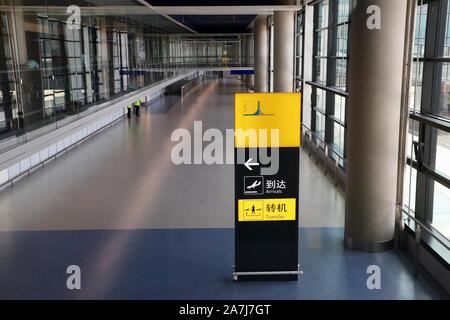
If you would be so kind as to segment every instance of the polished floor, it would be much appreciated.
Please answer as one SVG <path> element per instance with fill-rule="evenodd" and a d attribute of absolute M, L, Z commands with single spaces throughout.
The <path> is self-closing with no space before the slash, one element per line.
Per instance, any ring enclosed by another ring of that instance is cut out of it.
<path fill-rule="evenodd" d="M 446 297 L 440 290 L 420 277 L 414 278 L 411 264 L 403 253 L 393 251 L 379 254 L 369 254 L 346 250 L 343 246 L 344 197 L 341 193 L 306 154 L 301 155 L 300 178 L 300 258 L 304 274 L 298 282 L 290 283 L 269 282 L 236 283 L 231 280 L 234 242 L 233 235 L 233 165 L 174 165 L 169 157 L 174 144 L 170 139 L 174 129 L 183 128 L 193 131 L 193 121 L 202 120 L 204 128 L 233 129 L 233 93 L 246 90 L 235 79 L 222 79 L 208 82 L 193 89 L 184 99 L 183 105 L 178 99 L 167 97 L 142 110 L 142 117 L 122 121 L 0 194 L 0 298 L 29 298 L 198 299 L 348 299 L 430 299 Z M 73 264 L 80 266 L 82 273 L 82 290 L 70 292 L 66 287 L 66 267 Z M 382 274 L 382 290 L 367 290 L 367 267 L 373 264 L 380 266 Z"/>
<path fill-rule="evenodd" d="M 246 90 L 237 82 L 228 78 L 224 81 L 215 81 L 195 87 L 184 99 L 184 104 L 172 97 L 166 97 L 143 110 L 141 118 L 122 121 L 41 170 L 36 171 L 31 177 L 0 193 L 0 231 L 26 230 L 131 229 L 162 228 L 230 228 L 234 226 L 233 217 L 234 182 L 233 165 L 174 165 L 171 160 L 171 152 L 176 143 L 171 141 L 171 132 L 180 127 L 193 132 L 193 121 L 202 121 L 203 129 L 216 128 L 223 130 L 234 127 L 234 92 Z M 344 219 L 344 200 L 340 191 L 331 187 L 328 180 L 308 157 L 302 155 L 300 186 L 300 225 L 306 227 L 342 227 Z"/>

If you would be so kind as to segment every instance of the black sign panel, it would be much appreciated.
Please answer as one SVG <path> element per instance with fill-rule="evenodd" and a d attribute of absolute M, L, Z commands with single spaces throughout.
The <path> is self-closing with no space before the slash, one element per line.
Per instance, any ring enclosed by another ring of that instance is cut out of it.
<path fill-rule="evenodd" d="M 259 151 L 245 149 L 246 164 L 238 164 L 238 149 L 235 149 L 235 274 L 235 280 L 297 280 L 298 274 L 298 211 L 299 159 L 299 148 L 295 147 L 278 148 L 279 156 L 279 169 L 275 175 L 263 175 L 260 170 L 271 165 L 263 165 L 259 163 L 259 159 L 251 159 L 250 152 L 253 156 Z"/>

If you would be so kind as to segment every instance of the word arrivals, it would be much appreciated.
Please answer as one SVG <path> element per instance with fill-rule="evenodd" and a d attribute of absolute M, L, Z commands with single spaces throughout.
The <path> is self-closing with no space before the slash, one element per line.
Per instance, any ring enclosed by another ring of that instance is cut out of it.
<path fill-rule="evenodd" d="M 287 184 L 285 180 L 283 179 L 279 180 L 279 179 L 274 180 L 272 179 L 268 180 L 266 180 L 265 191 L 266 189 L 266 194 L 282 194 L 287 188 Z"/>

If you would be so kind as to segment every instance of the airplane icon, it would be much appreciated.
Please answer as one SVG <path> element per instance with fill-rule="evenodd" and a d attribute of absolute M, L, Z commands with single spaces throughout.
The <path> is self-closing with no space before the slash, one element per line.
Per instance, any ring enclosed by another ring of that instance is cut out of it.
<path fill-rule="evenodd" d="M 245 177 L 244 178 L 244 190 L 243 190 L 245 195 L 260 195 L 264 194 L 264 177 L 262 176 L 247 176 Z"/>
<path fill-rule="evenodd" d="M 247 189 L 252 190 L 250 189 L 255 189 L 257 187 L 261 185 L 261 181 L 257 181 L 259 180 L 255 181 L 252 185 L 247 187 Z"/>

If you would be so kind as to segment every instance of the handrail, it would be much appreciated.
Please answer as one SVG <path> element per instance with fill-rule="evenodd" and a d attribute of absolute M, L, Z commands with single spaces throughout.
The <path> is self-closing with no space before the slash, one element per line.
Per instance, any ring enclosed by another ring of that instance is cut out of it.
<path fill-rule="evenodd" d="M 111 104 L 126 98 L 131 95 L 138 94 L 149 87 L 156 86 L 174 77 L 178 77 L 182 73 L 174 72 L 169 78 L 156 80 L 148 85 L 134 88 L 123 91 L 118 94 L 114 94 L 108 99 L 103 99 L 81 106 L 75 103 L 75 99 L 68 105 L 73 107 L 73 113 L 68 112 L 67 104 L 63 104 L 66 108 L 62 110 L 58 110 L 62 105 L 54 105 L 41 109 L 23 113 L 20 118 L 19 116 L 0 122 L 2 124 L 7 124 L 20 119 L 25 121 L 25 126 L 3 131 L 2 133 L 9 132 L 14 134 L 18 133 L 25 134 L 25 138 L 16 144 L 6 146 L 5 148 L 1 147 L 4 140 L 0 139 L 0 153 L 5 152 L 19 145 L 32 140 L 36 137 L 28 138 L 27 135 L 45 126 L 40 125 L 45 122 L 44 119 L 51 120 L 51 124 L 56 126 L 58 128 L 61 122 L 63 127 L 66 123 L 67 119 L 77 119 L 71 117 L 77 117 L 79 118 L 91 113 L 105 108 Z M 33 115 L 48 113 L 39 122 L 27 124 L 27 119 Z M 58 118 L 58 115 L 65 115 L 64 117 Z"/>
<path fill-rule="evenodd" d="M 345 92 L 340 90 L 336 88 L 329 87 L 313 81 L 306 81 L 306 84 L 328 92 L 334 93 L 335 94 L 346 98 L 349 96 L 348 92 Z"/>
<path fill-rule="evenodd" d="M 346 162 L 346 159 L 340 155 L 338 151 L 332 146 L 326 142 L 316 133 L 311 130 L 313 129 L 308 128 L 306 125 L 302 124 L 302 128 L 303 126 L 306 130 L 305 133 L 308 133 L 315 137 L 314 138 L 318 140 L 334 153 L 339 159 L 345 162 Z"/>
<path fill-rule="evenodd" d="M 434 127 L 445 132 L 450 133 L 450 121 L 434 116 L 436 115 L 431 115 L 410 111 L 409 113 L 409 117 L 414 120 L 421 122 Z"/>
<path fill-rule="evenodd" d="M 200 75 L 196 75 L 198 76 L 193 79 L 192 79 L 186 83 L 182 85 L 180 90 L 181 98 L 181 102 L 182 106 L 184 102 L 184 97 L 185 89 L 188 87 L 192 88 L 194 86 L 201 82 L 203 79 L 204 78 Z"/>
<path fill-rule="evenodd" d="M 437 241 L 448 250 L 450 250 L 450 245 L 446 242 L 439 237 L 446 239 L 446 238 L 442 233 L 435 229 L 430 228 L 422 222 L 410 214 L 402 205 L 396 204 L 397 209 L 398 209 L 410 219 L 414 221 L 414 223 L 419 224 L 422 229 L 426 231 Z"/>
<path fill-rule="evenodd" d="M 305 135 L 309 134 L 312 135 L 310 139 L 314 139 L 313 138 L 325 145 L 325 158 L 323 158 L 323 162 L 324 172 L 326 175 L 329 169 L 329 165 L 327 164 L 327 160 L 329 157 L 329 149 L 336 156 L 334 166 L 334 183 L 337 188 L 338 185 L 339 177 L 340 168 L 340 161 L 344 164 L 346 163 L 346 159 L 342 157 L 334 147 L 325 142 L 323 139 L 305 125 L 303 123 L 302 126 L 304 129 L 304 133 Z M 317 142 L 316 144 L 316 148 L 319 148 Z M 345 180 L 343 183 L 345 187 Z"/>
<path fill-rule="evenodd" d="M 448 239 L 442 233 L 437 230 L 426 225 L 422 222 L 409 213 L 403 206 L 396 204 L 397 209 L 398 209 L 405 215 L 412 220 L 417 224 L 424 230 L 434 239 L 446 249 L 450 251 L 450 245 L 446 241 L 441 239 Z M 314 138 L 318 140 L 326 146 L 333 152 L 335 153 L 340 160 L 347 161 L 343 157 L 338 154 L 334 148 L 327 143 L 319 136 L 305 125 L 302 123 L 302 127 L 306 129 L 305 133 L 311 134 Z"/>

